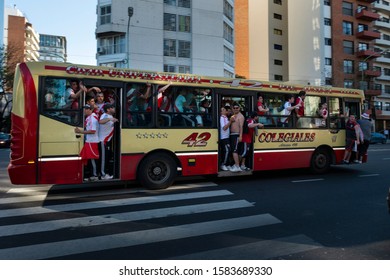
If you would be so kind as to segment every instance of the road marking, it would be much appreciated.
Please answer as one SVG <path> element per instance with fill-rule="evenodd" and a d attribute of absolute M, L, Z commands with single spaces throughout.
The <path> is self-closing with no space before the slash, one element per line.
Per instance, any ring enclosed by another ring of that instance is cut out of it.
<path fill-rule="evenodd" d="M 368 174 L 364 175 L 358 175 L 358 177 L 371 177 L 378 176 L 381 174 Z"/>
<path fill-rule="evenodd" d="M 153 191 L 142 189 L 122 189 L 103 191 L 74 192 L 74 193 L 64 195 L 56 194 L 47 194 L 48 188 L 36 188 L 32 189 L 28 188 L 15 188 L 10 190 L 6 193 L 13 193 L 18 194 L 22 193 L 25 195 L 22 197 L 14 197 L 4 198 L 0 199 L 0 205 L 5 204 L 27 202 L 55 200 L 75 198 L 83 198 L 101 196 L 113 195 L 130 194 L 148 193 L 152 192 L 155 193 L 158 191 Z M 183 189 L 196 188 L 212 187 L 219 186 L 214 183 L 206 182 L 208 183 L 199 183 L 193 184 L 179 185 L 173 186 L 166 190 L 159 190 L 158 192 L 160 193 Z M 43 193 L 41 191 L 47 191 Z"/>
<path fill-rule="evenodd" d="M 42 207 L 32 207 L 12 209 L 4 209 L 0 211 L 0 218 L 39 214 L 73 211 L 78 210 L 93 209 L 97 209 L 101 208 L 122 206 L 161 202 L 195 199 L 200 198 L 221 196 L 234 195 L 230 191 L 224 190 L 219 190 L 217 191 L 210 191 L 190 193 L 176 194 L 156 196 L 140 197 L 134 197 L 130 198 L 109 200 L 88 202 L 76 203 L 53 205 L 49 205 Z"/>
<path fill-rule="evenodd" d="M 51 186 L 47 186 L 45 187 L 35 187 L 23 188 L 12 188 L 7 191 L 7 193 L 24 193 L 35 192 L 37 193 L 42 192 L 46 192 L 50 190 Z"/>
<path fill-rule="evenodd" d="M 0 237 L 22 234 L 42 232 L 74 227 L 81 227 L 103 225 L 125 222 L 167 217 L 170 216 L 187 215 L 192 214 L 235 209 L 249 207 L 253 207 L 253 204 L 245 200 L 237 200 L 235 201 L 229 201 L 212 203 L 198 204 L 167 208 L 162 208 L 149 210 L 145 210 L 133 212 L 128 212 L 113 214 L 108 214 L 96 216 L 90 216 L 75 218 L 55 220 L 51 220 L 40 222 L 27 223 L 14 225 L 0 226 Z"/>
<path fill-rule="evenodd" d="M 302 252 L 322 248 L 322 245 L 314 241 L 305 235 L 301 234 L 292 236 L 269 240 L 263 240 L 256 242 L 235 246 L 212 250 L 205 251 L 197 253 L 180 256 L 176 256 L 169 259 L 182 260 L 222 260 L 220 259 L 229 260 L 237 259 L 244 260 L 251 260 L 268 259 Z"/>
<path fill-rule="evenodd" d="M 310 182 L 321 181 L 325 180 L 322 178 L 318 178 L 320 179 L 314 179 L 298 180 L 292 181 L 292 183 L 301 183 Z"/>
<path fill-rule="evenodd" d="M 85 253 L 133 246 L 173 240 L 219 233 L 280 223 L 281 221 L 269 214 L 260 214 L 262 215 L 244 216 L 235 218 L 196 223 L 160 228 L 102 236 L 47 243 L 16 247 L 4 249 L 0 249 L 0 259 L 14 260 L 19 259 L 26 259 L 30 260 L 39 259 L 45 259 Z"/>

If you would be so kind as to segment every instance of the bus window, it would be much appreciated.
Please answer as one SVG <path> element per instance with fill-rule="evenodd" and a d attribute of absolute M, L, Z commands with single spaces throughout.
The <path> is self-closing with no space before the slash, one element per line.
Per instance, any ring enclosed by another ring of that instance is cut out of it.
<path fill-rule="evenodd" d="M 210 89 L 187 87 L 177 87 L 172 89 L 173 93 L 173 109 L 174 113 L 172 113 L 172 126 L 177 127 L 212 127 L 212 122 L 211 91 Z M 164 116 L 166 113 L 164 112 Z M 162 116 L 163 114 L 159 114 Z"/>
<path fill-rule="evenodd" d="M 151 84 L 147 83 L 129 83 L 126 87 L 126 123 L 125 123 L 127 127 L 150 127 L 152 124 L 152 88 Z"/>
<path fill-rule="evenodd" d="M 74 98 L 75 99 L 70 98 L 70 95 L 73 90 L 72 87 L 73 86 L 75 90 L 78 85 L 79 81 L 59 78 L 50 78 L 48 77 L 44 79 L 43 86 L 41 93 L 42 107 L 42 111 L 44 115 L 61 121 L 67 123 L 74 125 L 78 125 L 80 121 L 80 117 L 79 102 L 80 97 Z"/>
<path fill-rule="evenodd" d="M 342 99 L 340 98 L 334 97 L 330 97 L 328 101 L 328 108 L 330 120 L 330 128 L 345 128 L 345 117 L 346 117 L 343 111 L 342 103 Z"/>

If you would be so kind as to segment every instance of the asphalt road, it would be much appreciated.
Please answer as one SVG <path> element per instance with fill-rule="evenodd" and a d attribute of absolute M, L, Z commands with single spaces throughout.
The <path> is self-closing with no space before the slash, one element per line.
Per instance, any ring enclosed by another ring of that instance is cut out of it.
<path fill-rule="evenodd" d="M 213 176 L 180 180 L 174 187 L 160 191 L 146 191 L 134 184 L 127 188 L 122 185 L 78 187 L 72 186 L 14 186 L 9 182 L 6 171 L 8 150 L 0 150 L 0 259 L 229 259 L 260 259 L 357 260 L 390 259 L 390 218 L 385 200 L 390 183 L 389 165 L 390 159 L 390 144 L 370 146 L 368 163 L 360 165 L 355 164 L 333 167 L 329 173 L 324 175 L 311 175 L 308 170 L 298 170 L 259 172 L 249 177 L 217 178 Z"/>

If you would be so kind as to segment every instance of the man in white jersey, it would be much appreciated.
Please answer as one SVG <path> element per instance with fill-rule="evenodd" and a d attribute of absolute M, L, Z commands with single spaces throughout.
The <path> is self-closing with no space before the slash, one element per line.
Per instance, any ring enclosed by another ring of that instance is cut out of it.
<path fill-rule="evenodd" d="M 98 132 L 98 118 L 94 112 L 93 114 L 93 107 L 87 104 L 83 107 L 84 109 L 84 114 L 86 115 L 85 124 L 85 128 L 86 129 L 82 130 L 78 127 L 75 128 L 75 133 L 80 134 L 85 134 L 85 142 L 83 147 L 80 153 L 80 155 L 85 165 L 88 163 L 88 160 L 91 160 L 92 170 L 92 175 L 89 179 L 90 181 L 94 181 L 98 180 L 95 159 L 99 159 L 99 154 L 98 145 L 99 141 Z"/>
<path fill-rule="evenodd" d="M 114 105 L 109 103 L 105 103 L 103 107 L 104 112 L 101 116 L 99 120 L 99 135 L 100 147 L 101 175 L 101 179 L 104 180 L 112 179 L 114 175 L 109 175 L 106 171 L 107 162 L 111 155 L 110 154 L 112 143 L 112 137 L 114 133 L 114 123 L 119 121 L 112 116 L 115 114 L 115 109 Z"/>

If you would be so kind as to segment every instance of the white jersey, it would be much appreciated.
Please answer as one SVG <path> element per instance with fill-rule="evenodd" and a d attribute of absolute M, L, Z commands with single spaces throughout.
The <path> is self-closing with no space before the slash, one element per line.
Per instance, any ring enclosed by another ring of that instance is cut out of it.
<path fill-rule="evenodd" d="M 109 141 L 110 141 L 113 135 L 114 131 L 114 122 L 111 120 L 103 124 L 100 124 L 99 131 L 99 138 L 100 142 L 104 142 L 105 144 Z M 101 115 L 100 120 L 109 119 L 113 119 L 113 116 L 109 114 L 105 113 Z"/>
<path fill-rule="evenodd" d="M 223 128 L 223 127 L 230 122 L 229 121 L 227 117 L 228 116 L 222 115 L 220 117 L 220 135 L 221 139 L 228 139 L 230 136 L 230 130 L 229 126 L 225 131 Z"/>
<path fill-rule="evenodd" d="M 86 134 L 85 137 L 85 142 L 92 143 L 99 143 L 98 130 L 99 126 L 97 114 L 93 113 L 85 119 L 85 130 L 90 131 L 95 131 L 95 133 L 93 134 Z"/>

